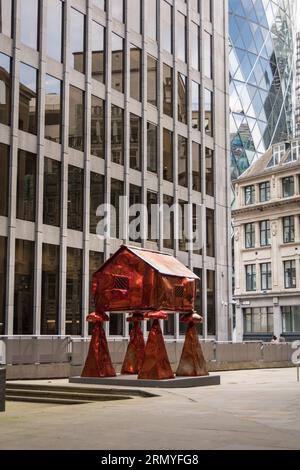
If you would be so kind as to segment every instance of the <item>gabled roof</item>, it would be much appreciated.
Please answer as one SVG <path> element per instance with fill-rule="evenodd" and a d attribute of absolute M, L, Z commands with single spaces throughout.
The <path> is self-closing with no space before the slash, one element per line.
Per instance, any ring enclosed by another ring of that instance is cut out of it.
<path fill-rule="evenodd" d="M 98 272 L 102 270 L 108 263 L 122 251 L 126 249 L 141 259 L 155 270 L 161 274 L 171 276 L 193 279 L 199 279 L 199 277 L 174 257 L 166 253 L 159 252 L 148 250 L 141 248 L 123 245 L 110 259 L 105 262 Z"/>

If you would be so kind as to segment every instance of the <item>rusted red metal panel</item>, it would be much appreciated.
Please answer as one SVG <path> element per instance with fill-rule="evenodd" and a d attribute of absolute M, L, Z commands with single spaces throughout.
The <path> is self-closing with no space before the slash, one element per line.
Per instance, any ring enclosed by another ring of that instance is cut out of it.
<path fill-rule="evenodd" d="M 95 273 L 93 280 L 93 292 L 95 296 L 97 312 L 128 312 L 132 311 L 145 312 L 153 310 L 167 310 L 171 312 L 189 312 L 194 310 L 194 305 L 197 277 L 181 263 L 168 255 L 129 248 L 124 246 Z M 177 273 L 177 275 L 171 274 L 165 274 L 165 272 Z M 168 266 L 172 267 L 168 272 Z M 180 268 L 183 273 L 180 275 Z"/>

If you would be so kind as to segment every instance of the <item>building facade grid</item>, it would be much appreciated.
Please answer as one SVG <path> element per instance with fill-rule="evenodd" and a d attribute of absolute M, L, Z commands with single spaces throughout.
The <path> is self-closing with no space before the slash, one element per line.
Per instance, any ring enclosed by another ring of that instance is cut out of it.
<path fill-rule="evenodd" d="M 21 1 L 1 1 L 2 15 L 13 5 L 12 37 L 2 29 L 0 53 L 11 58 L 11 121 L 8 125 L 0 124 L 0 141 L 9 151 L 9 183 L 7 215 L 0 215 L 0 236 L 7 244 L 4 276 L 6 280 L 4 309 L 2 313 L 3 335 L 19 334 L 40 335 L 43 331 L 43 313 L 45 298 L 52 299 L 57 316 L 52 334 L 69 334 L 87 336 L 89 332 L 85 318 L 91 307 L 90 290 L 91 271 L 96 269 L 91 260 L 91 254 L 99 262 L 108 258 L 123 243 L 129 243 L 128 218 L 124 218 L 125 235 L 123 239 L 101 238 L 90 232 L 91 206 L 91 173 L 104 178 L 104 203 L 111 203 L 112 181 L 118 181 L 124 184 L 124 194 L 129 200 L 131 186 L 141 188 L 141 202 L 146 204 L 148 191 L 157 193 L 161 205 L 166 195 L 172 197 L 174 202 L 183 201 L 202 205 L 202 254 L 182 251 L 175 236 L 173 249 L 166 249 L 163 237 L 164 215 L 160 213 L 158 243 L 142 240 L 144 248 L 168 251 L 201 275 L 201 292 L 199 300 L 204 318 L 203 337 L 216 336 L 220 339 L 227 339 L 230 327 L 230 250 L 227 242 L 230 228 L 228 186 L 229 176 L 227 126 L 227 109 L 228 105 L 226 45 L 227 31 L 226 1 L 219 9 L 216 0 L 204 2 L 178 0 L 157 2 L 157 41 L 151 40 L 146 32 L 147 18 L 147 0 L 138 1 L 141 8 L 141 31 L 134 31 L 131 26 L 130 0 L 124 1 L 124 22 L 116 20 L 116 2 L 107 0 L 104 10 L 100 8 L 105 2 L 90 0 L 66 0 L 62 2 L 62 61 L 56 60 L 48 56 L 49 41 L 48 20 L 49 0 L 38 1 L 38 47 L 30 47 L 22 42 L 24 31 L 24 13 Z M 36 156 L 36 168 L 34 221 L 18 219 L 18 172 L 20 168 L 20 150 Z M 38 70 L 37 95 L 30 106 L 37 105 L 37 135 L 20 129 L 20 91 L 24 91 L 20 79 L 22 63 Z M 44 121 L 47 110 L 45 93 L 47 77 L 55 78 L 61 82 L 61 143 L 46 139 Z M 60 163 L 60 205 L 58 226 L 45 224 L 45 159 Z M 104 108 L 105 159 L 91 154 L 92 97 L 102 99 Z M 181 37 L 178 33 L 178 14 L 185 16 L 186 32 L 186 51 L 192 50 L 191 23 L 199 27 L 200 70 L 192 69 L 189 53 L 185 62 L 178 58 Z M 123 110 L 124 120 L 123 166 L 114 162 L 112 156 L 112 105 Z M 78 202 L 74 215 L 80 217 L 82 207 L 82 226 L 80 230 L 70 229 L 70 167 L 75 168 L 74 174 L 83 178 L 82 206 Z M 104 28 L 104 83 L 93 78 L 93 21 Z M 124 92 L 117 91 L 112 85 L 113 63 L 113 33 L 124 40 Z M 130 79 L 131 75 L 130 50 L 132 44 L 141 51 L 141 101 L 131 98 Z M 141 167 L 140 172 L 131 168 L 131 113 L 141 119 Z M 158 169 L 157 174 L 147 171 L 147 122 L 155 124 L 158 130 L 157 151 Z M 71 55 L 73 11 L 84 14 L 84 53 Z M 25 264 L 33 271 L 32 329 L 21 328 L 27 318 L 18 319 L 18 308 L 23 315 L 31 313 L 18 306 L 28 294 Z M 158 66 L 157 85 L 157 108 L 147 102 L 147 59 L 149 55 L 156 58 Z M 173 118 L 163 113 L 164 101 L 163 73 L 164 63 L 173 69 Z M 188 185 L 184 187 L 178 184 L 178 135 L 187 139 Z M 172 132 L 173 146 L 173 182 L 164 180 L 164 128 Z M 187 124 L 178 123 L 178 72 L 187 78 Z M 77 117 L 83 116 L 83 151 L 70 147 L 70 123 L 74 112 Z M 171 54 L 163 46 L 162 7 L 166 3 L 172 10 Z M 192 154 L 193 142 L 201 146 L 201 192 L 193 191 L 193 167 Z M 206 148 L 214 152 L 214 197 L 206 193 Z M 192 81 L 198 83 L 200 88 L 200 130 L 193 129 L 192 96 Z M 204 76 L 204 32 L 212 37 L 212 77 Z M 115 319 L 112 327 L 107 326 L 107 332 L 111 337 L 128 336 L 128 326 L 123 317 Z M 54 255 L 47 262 L 44 245 L 56 247 L 59 253 L 58 272 L 53 271 Z M 71 92 L 82 90 L 84 98 L 83 109 L 70 106 Z M 181 333 L 177 315 L 176 320 L 165 333 L 173 338 L 180 338 Z M 48 262 L 51 266 L 52 295 L 50 283 L 45 294 L 44 267 Z M 206 210 L 214 211 L 213 233 L 207 233 Z M 206 90 L 213 93 L 212 112 L 204 110 Z M 207 255 L 207 236 L 216 240 L 212 256 Z M 34 256 L 30 258 L 26 246 L 18 241 L 34 242 Z M 208 135 L 205 128 L 207 120 L 212 122 L 213 136 Z M 173 219 L 175 234 L 179 225 L 177 209 Z M 190 233 L 194 229 L 191 215 L 188 221 Z M 16 293 L 16 281 L 21 291 L 20 298 Z M 73 307 L 79 315 L 71 316 Z M 30 0 L 29 11 L 35 2 Z M 82 295 L 74 295 L 78 289 Z M 57 24 L 56 35 L 61 27 Z"/>

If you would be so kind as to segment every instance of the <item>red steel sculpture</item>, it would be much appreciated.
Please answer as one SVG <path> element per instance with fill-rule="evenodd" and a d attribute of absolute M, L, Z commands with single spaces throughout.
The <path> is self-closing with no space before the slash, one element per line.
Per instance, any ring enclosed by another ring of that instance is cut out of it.
<path fill-rule="evenodd" d="M 134 323 L 130 335 L 130 341 L 122 368 L 122 374 L 138 374 L 138 379 L 160 380 L 174 378 L 167 353 L 159 321 L 167 320 L 168 316 L 177 312 L 182 313 L 184 320 L 188 322 L 188 326 L 184 348 L 178 369 L 178 375 L 191 376 L 207 375 L 204 359 L 199 341 L 195 323 L 201 320 L 194 310 L 197 276 L 171 255 L 123 245 L 93 276 L 93 294 L 95 298 L 96 312 L 86 319 L 95 324 L 88 356 L 82 375 L 84 377 L 114 377 L 115 373 L 112 364 L 102 323 L 109 320 L 107 312 L 129 313 L 128 321 Z M 140 324 L 142 320 L 152 321 L 152 326 L 145 346 Z"/>

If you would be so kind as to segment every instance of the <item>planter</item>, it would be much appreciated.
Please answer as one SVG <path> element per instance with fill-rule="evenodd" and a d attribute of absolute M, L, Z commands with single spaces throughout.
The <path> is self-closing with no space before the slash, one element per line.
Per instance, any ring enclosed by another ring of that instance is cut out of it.
<path fill-rule="evenodd" d="M 6 369 L 2 368 L 1 370 L 0 368 L 0 412 L 4 412 L 5 410 L 5 395 L 6 377 Z"/>

